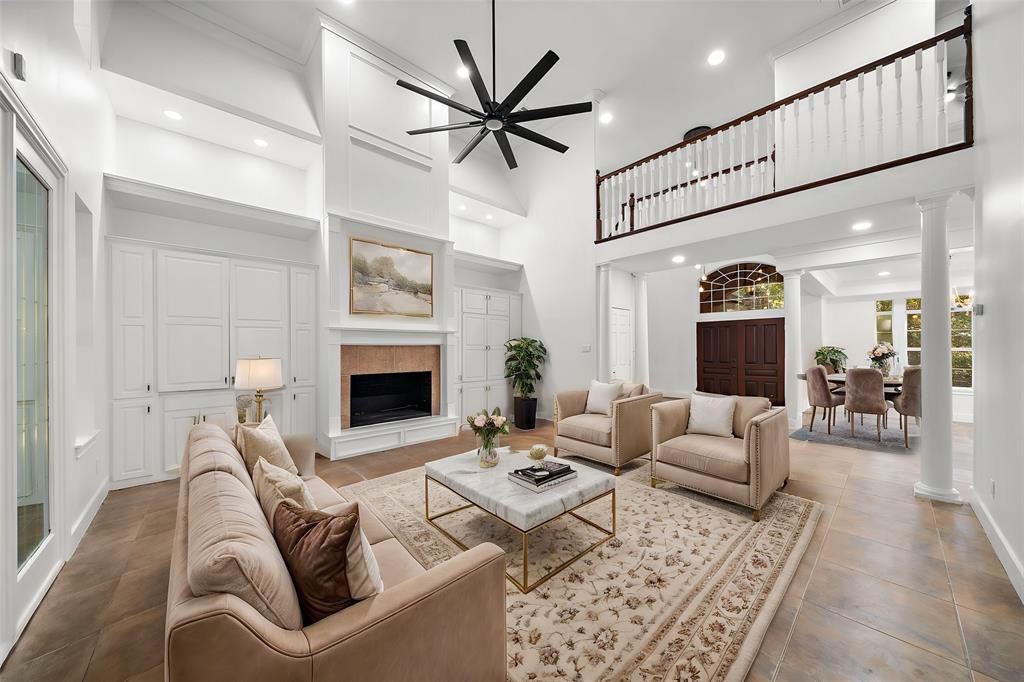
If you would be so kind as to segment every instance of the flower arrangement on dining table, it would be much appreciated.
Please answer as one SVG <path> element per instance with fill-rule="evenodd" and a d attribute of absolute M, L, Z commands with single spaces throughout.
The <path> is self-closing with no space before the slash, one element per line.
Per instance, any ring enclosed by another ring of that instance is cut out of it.
<path fill-rule="evenodd" d="M 480 466 L 486 468 L 495 466 L 498 462 L 497 450 L 495 446 L 498 436 L 509 434 L 509 424 L 507 418 L 501 414 L 501 409 L 496 407 L 490 414 L 485 409 L 474 415 L 468 415 L 467 421 L 471 429 L 481 442 L 478 451 L 480 459 Z"/>
<path fill-rule="evenodd" d="M 867 356 L 873 367 L 880 370 L 884 376 L 888 375 L 891 365 L 891 360 L 898 355 L 893 345 L 887 342 L 882 342 L 874 345 L 868 352 Z"/>

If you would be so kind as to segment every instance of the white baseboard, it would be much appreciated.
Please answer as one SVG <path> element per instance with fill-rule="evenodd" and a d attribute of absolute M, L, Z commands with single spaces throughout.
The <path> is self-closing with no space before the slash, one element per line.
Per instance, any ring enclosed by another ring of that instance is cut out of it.
<path fill-rule="evenodd" d="M 1019 597 L 1024 601 L 1024 563 L 1015 552 L 989 511 L 972 486 L 971 504 L 1008 576 Z"/>
<path fill-rule="evenodd" d="M 71 526 L 68 541 L 66 556 L 68 559 L 73 554 L 102 504 L 109 490 L 109 478 L 105 478 L 94 493 L 86 507 Z"/>

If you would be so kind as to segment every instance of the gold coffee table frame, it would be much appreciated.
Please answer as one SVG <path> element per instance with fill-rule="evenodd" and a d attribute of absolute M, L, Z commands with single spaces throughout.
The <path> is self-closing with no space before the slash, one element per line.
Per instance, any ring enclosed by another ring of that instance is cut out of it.
<path fill-rule="evenodd" d="M 463 550 L 470 548 L 434 521 L 437 519 L 470 508 L 476 508 L 504 524 L 514 531 L 521 534 L 523 547 L 523 574 L 521 582 L 506 570 L 506 577 L 523 593 L 528 593 L 559 573 L 578 559 L 614 537 L 616 533 L 616 515 L 615 488 L 590 499 L 544 522 L 525 530 L 521 529 L 498 516 L 474 503 L 431 476 L 425 475 L 424 487 L 425 497 L 425 520 Z M 529 535 L 566 515 L 570 515 L 602 533 L 604 536 L 530 585 L 528 579 Z M 431 481 L 469 503 L 431 516 L 430 512 L 429 485 Z M 609 530 L 575 513 L 579 509 L 603 499 L 611 495 L 611 516 L 612 526 Z"/>

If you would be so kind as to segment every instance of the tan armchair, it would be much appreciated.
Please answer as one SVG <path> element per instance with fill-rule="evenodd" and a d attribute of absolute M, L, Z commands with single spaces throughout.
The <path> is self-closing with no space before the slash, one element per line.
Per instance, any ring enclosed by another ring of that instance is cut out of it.
<path fill-rule="evenodd" d="M 788 420 L 784 408 L 772 408 L 768 398 L 738 397 L 733 423 L 733 438 L 698 434 L 685 434 L 689 419 L 690 399 L 683 399 L 660 402 L 652 407 L 652 457 L 651 486 L 667 482 L 751 508 L 754 521 L 760 521 L 760 510 L 775 491 L 787 483 L 790 469 Z"/>
<path fill-rule="evenodd" d="M 585 390 L 566 391 L 556 394 L 554 411 L 555 449 L 556 456 L 577 456 L 600 462 L 614 467 L 614 474 L 619 475 L 623 465 L 636 458 L 650 454 L 651 448 L 650 407 L 663 399 L 661 393 L 647 393 L 644 385 L 634 385 L 627 393 L 640 393 L 636 396 L 619 398 L 612 403 L 611 415 L 589 413 L 585 411 L 589 392 Z"/>

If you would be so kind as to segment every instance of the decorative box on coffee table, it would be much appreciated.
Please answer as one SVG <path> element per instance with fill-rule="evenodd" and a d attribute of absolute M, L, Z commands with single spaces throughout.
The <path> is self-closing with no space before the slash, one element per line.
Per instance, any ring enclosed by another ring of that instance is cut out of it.
<path fill-rule="evenodd" d="M 525 488 L 509 480 L 508 472 L 536 464 L 525 452 L 503 451 L 498 465 L 492 468 L 480 468 L 476 450 L 427 463 L 425 467 L 425 519 L 462 549 L 468 549 L 464 542 L 436 523 L 436 519 L 470 508 L 480 509 L 506 525 L 522 537 L 523 569 L 521 580 L 507 572 L 508 579 L 523 593 L 531 591 L 615 535 L 615 477 L 592 468 L 554 458 L 549 459 L 572 465 L 578 476 L 557 486 L 537 492 Z M 528 573 L 530 535 L 552 522 L 567 515 L 595 529 L 601 534 L 600 539 L 530 584 Z M 446 488 L 469 504 L 430 515 L 430 488 L 432 483 Z M 606 528 L 576 513 L 579 509 L 611 496 L 611 529 Z"/>

